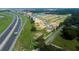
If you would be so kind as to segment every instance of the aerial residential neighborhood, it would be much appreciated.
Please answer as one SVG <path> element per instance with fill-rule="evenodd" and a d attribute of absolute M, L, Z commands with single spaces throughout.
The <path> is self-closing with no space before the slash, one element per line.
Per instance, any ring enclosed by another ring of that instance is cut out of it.
<path fill-rule="evenodd" d="M 79 51 L 79 9 L 77 8 L 4 8 L 0 9 L 0 51 Z"/>

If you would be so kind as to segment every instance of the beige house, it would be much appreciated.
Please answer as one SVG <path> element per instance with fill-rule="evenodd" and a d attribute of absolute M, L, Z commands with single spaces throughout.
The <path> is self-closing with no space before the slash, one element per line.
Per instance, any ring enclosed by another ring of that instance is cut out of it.
<path fill-rule="evenodd" d="M 32 16 L 32 12 L 27 12 L 27 16 Z"/>
<path fill-rule="evenodd" d="M 43 21 L 37 18 L 36 18 L 35 22 L 35 26 L 37 29 L 38 30 L 44 29 L 45 27 L 45 25 Z"/>
<path fill-rule="evenodd" d="M 55 30 L 60 24 L 60 22 L 52 22 L 51 24 L 54 28 Z"/>

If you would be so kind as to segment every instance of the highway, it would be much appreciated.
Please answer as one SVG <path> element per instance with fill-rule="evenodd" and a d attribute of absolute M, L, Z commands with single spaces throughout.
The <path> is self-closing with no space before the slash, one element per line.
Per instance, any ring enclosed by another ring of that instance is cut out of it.
<path fill-rule="evenodd" d="M 3 32 L 5 33 L 1 36 L 0 41 L 0 50 L 3 51 L 9 51 L 12 45 L 16 39 L 16 36 L 17 38 L 19 31 L 20 33 L 21 27 L 21 21 L 19 16 L 16 16 L 16 18 L 9 28 L 8 28 L 6 32 Z"/>
<path fill-rule="evenodd" d="M 14 26 L 16 22 L 16 20 L 15 18 L 13 22 L 8 29 L 4 32 L 0 38 L 0 44 L 1 44 L 9 33 L 12 29 Z"/>
<path fill-rule="evenodd" d="M 16 38 L 19 32 L 20 32 L 21 26 L 21 21 L 19 17 L 18 16 L 18 20 L 19 18 L 17 26 L 15 29 L 13 33 L 9 39 L 6 43 L 6 46 L 5 44 L 2 50 L 5 51 L 9 50 L 12 45 L 12 44 Z M 17 34 L 14 33 L 17 32 Z"/>

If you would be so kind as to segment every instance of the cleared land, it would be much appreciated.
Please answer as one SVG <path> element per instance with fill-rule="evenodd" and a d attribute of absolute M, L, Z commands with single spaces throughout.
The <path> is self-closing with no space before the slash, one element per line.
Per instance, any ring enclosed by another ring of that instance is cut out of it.
<path fill-rule="evenodd" d="M 52 32 L 50 33 L 53 33 L 54 29 L 58 27 L 62 21 L 63 23 L 64 21 L 69 15 L 70 14 L 65 15 L 61 15 L 49 14 L 45 14 L 47 15 L 40 16 L 37 18 L 44 21 L 42 21 L 45 25 L 43 26 L 47 27 L 43 29 L 38 31 L 36 30 L 37 31 L 33 33 L 36 34 L 34 33 L 39 33 L 39 32 L 45 35 L 43 36 L 45 37 L 49 36 L 50 32 L 45 31 L 48 30 L 49 30 L 50 26 L 49 25 L 53 26 L 51 29 Z M 40 23 L 40 25 L 41 25 L 41 24 Z M 38 36 L 38 35 L 37 34 L 37 36 Z"/>
<path fill-rule="evenodd" d="M 2 13 L 0 13 L 0 17 L 1 15 L 0 20 L 0 34 L 11 24 L 13 17 L 12 15 L 11 17 L 11 15 L 7 13 L 8 14 Z"/>

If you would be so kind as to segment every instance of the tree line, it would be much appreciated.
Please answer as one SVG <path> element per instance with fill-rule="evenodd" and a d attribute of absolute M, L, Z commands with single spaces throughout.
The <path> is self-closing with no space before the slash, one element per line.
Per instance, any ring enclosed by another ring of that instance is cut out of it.
<path fill-rule="evenodd" d="M 62 31 L 62 34 L 63 38 L 68 39 L 66 40 L 70 40 L 77 39 L 79 42 L 79 14 L 72 14 L 72 16 L 67 18 L 64 22 L 63 24 L 65 25 Z"/>

